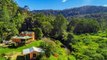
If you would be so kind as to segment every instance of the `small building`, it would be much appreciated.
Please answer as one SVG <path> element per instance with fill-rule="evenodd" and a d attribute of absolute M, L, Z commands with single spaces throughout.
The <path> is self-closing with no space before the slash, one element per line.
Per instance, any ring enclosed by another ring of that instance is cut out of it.
<path fill-rule="evenodd" d="M 22 53 L 24 55 L 25 59 L 26 60 L 36 60 L 37 55 L 39 55 L 39 53 L 45 52 L 40 48 L 34 47 L 30 47 L 32 48 L 24 49 Z"/>
<path fill-rule="evenodd" d="M 27 36 L 14 36 L 11 38 L 12 42 L 19 43 L 25 43 L 30 40 L 31 40 L 31 37 Z"/>
<path fill-rule="evenodd" d="M 24 31 L 26 32 L 22 32 L 21 31 L 20 36 L 27 36 L 31 37 L 31 40 L 35 40 L 35 33 L 33 32 Z"/>
<path fill-rule="evenodd" d="M 14 36 L 11 38 L 12 42 L 14 42 L 18 44 L 19 45 L 21 45 L 22 43 L 22 45 L 26 43 L 28 43 L 35 40 L 35 33 L 34 32 L 30 32 L 24 31 L 26 32 L 22 32 L 18 35 L 20 36 Z"/>

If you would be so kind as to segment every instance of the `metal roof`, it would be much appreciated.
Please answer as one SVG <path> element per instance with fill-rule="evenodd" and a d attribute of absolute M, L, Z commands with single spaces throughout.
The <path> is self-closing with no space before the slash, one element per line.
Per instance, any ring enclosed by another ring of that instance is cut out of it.
<path fill-rule="evenodd" d="M 30 34 L 35 32 L 29 31 L 24 31 L 20 33 L 25 34 Z"/>
<path fill-rule="evenodd" d="M 28 36 L 13 36 L 12 38 L 24 39 L 30 39 L 32 37 Z"/>
<path fill-rule="evenodd" d="M 40 48 L 34 47 L 30 47 L 32 48 L 24 49 L 23 52 L 24 56 L 26 54 L 28 54 L 32 52 L 45 52 Z"/>

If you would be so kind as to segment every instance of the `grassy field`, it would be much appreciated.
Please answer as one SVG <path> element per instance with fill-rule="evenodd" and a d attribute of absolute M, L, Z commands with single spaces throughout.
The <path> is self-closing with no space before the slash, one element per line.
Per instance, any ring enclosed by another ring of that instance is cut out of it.
<path fill-rule="evenodd" d="M 6 48 L 0 47 L 0 60 L 7 60 L 3 58 L 2 55 L 5 54 L 7 55 L 5 56 L 9 56 L 12 55 L 12 59 L 10 60 L 16 60 L 15 57 L 16 59 L 17 55 L 21 55 L 23 49 L 29 48 L 35 46 L 35 47 L 39 47 L 40 46 L 42 42 L 47 42 L 48 40 L 48 44 L 50 42 L 54 42 L 57 49 L 56 50 L 56 54 L 60 55 L 59 56 L 58 58 L 55 58 L 53 55 L 48 58 L 49 60 L 52 59 L 57 60 L 58 59 L 62 59 L 63 56 L 64 58 L 63 59 L 67 60 L 67 55 L 68 57 L 67 52 L 65 49 L 66 48 L 61 48 L 60 45 L 62 43 L 59 42 L 55 43 L 54 41 L 50 40 L 49 40 L 45 38 L 45 39 L 40 40 L 32 42 L 33 43 L 27 44 L 26 45 L 16 48 Z"/>
<path fill-rule="evenodd" d="M 13 55 L 19 53 L 21 53 L 23 49 L 29 48 L 34 46 L 37 47 L 39 46 L 41 42 L 44 42 L 41 40 L 37 40 L 39 41 L 33 41 L 32 43 L 28 44 L 25 45 L 17 48 L 6 48 L 0 47 L 0 60 L 6 60 L 1 56 L 4 54 L 9 55 Z"/>
<path fill-rule="evenodd" d="M 42 41 L 43 40 L 38 40 L 40 41 L 33 41 L 32 43 L 28 44 L 25 45 L 17 48 L 6 48 L 0 47 L 0 54 L 6 53 L 7 55 L 7 53 L 16 52 L 21 52 L 23 49 L 32 47 L 33 46 L 39 46 Z"/>

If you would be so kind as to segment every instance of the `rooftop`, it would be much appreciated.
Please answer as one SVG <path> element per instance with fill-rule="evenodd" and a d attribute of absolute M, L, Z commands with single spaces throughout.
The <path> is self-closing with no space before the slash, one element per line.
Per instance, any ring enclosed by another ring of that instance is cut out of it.
<path fill-rule="evenodd" d="M 31 31 L 24 31 L 20 33 L 24 34 L 30 34 L 34 32 Z"/>
<path fill-rule="evenodd" d="M 32 37 L 28 36 L 14 36 L 11 38 L 15 38 L 24 39 L 30 39 Z"/>
<path fill-rule="evenodd" d="M 44 52 L 41 48 L 33 47 L 25 49 L 23 51 L 24 56 L 26 54 L 28 54 L 32 52 Z"/>

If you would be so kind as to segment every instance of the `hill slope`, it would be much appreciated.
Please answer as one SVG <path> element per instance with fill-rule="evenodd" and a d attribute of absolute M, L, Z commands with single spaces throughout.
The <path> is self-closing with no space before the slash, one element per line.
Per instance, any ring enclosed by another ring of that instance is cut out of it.
<path fill-rule="evenodd" d="M 62 10 L 33 10 L 32 13 L 40 13 L 51 14 L 55 15 L 59 14 L 63 14 L 65 17 L 69 17 L 77 15 L 81 15 L 88 14 L 99 13 L 103 13 L 107 12 L 107 7 L 101 6 L 84 6 L 80 7 L 74 8 Z"/>

